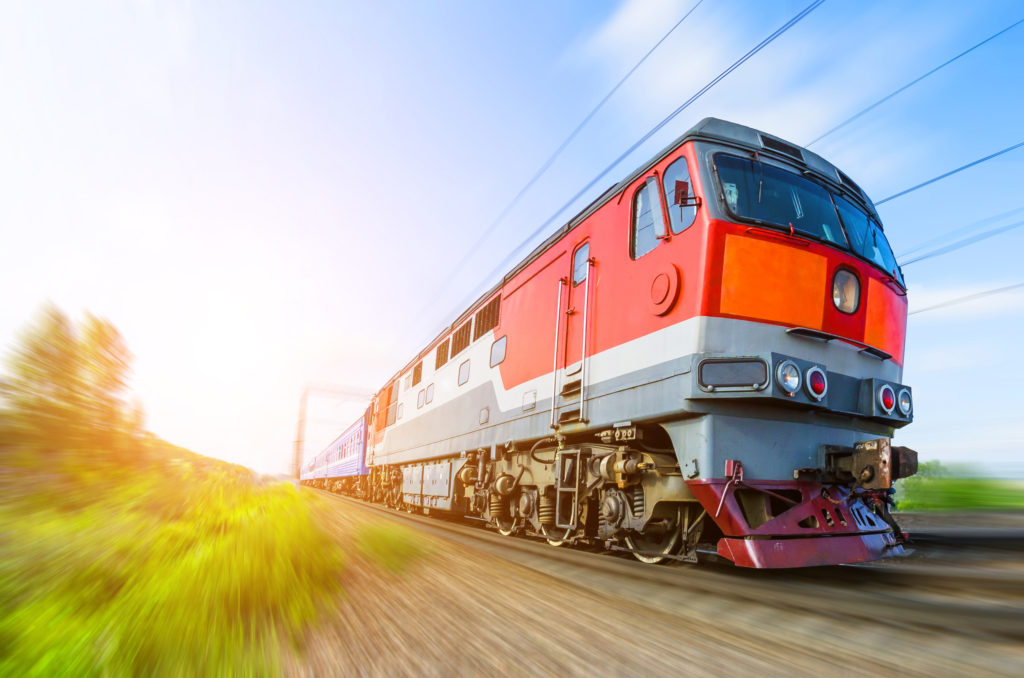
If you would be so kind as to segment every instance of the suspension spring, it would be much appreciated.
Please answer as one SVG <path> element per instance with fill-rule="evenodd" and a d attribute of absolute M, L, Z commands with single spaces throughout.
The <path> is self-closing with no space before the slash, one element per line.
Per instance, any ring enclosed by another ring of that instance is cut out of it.
<path fill-rule="evenodd" d="M 506 504 L 502 496 L 495 491 L 492 490 L 489 496 L 489 508 L 490 514 L 493 519 L 502 519 L 506 517 Z"/>
<path fill-rule="evenodd" d="M 556 507 L 554 497 L 546 494 L 541 494 L 538 503 L 538 516 L 539 522 L 543 525 L 553 525 L 555 521 L 555 511 Z"/>
<path fill-rule="evenodd" d="M 643 516 L 645 508 L 644 491 L 642 486 L 636 486 L 632 488 L 631 505 L 631 509 L 634 517 L 639 518 Z"/>

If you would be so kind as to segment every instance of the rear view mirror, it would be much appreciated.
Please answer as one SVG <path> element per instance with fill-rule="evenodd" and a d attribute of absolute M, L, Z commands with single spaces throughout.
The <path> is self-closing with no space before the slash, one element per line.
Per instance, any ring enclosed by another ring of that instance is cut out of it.
<path fill-rule="evenodd" d="M 688 182 L 680 180 L 676 180 L 675 185 L 674 197 L 673 204 L 682 206 L 686 204 L 689 188 Z"/>
<path fill-rule="evenodd" d="M 696 196 L 690 196 L 689 191 L 690 187 L 688 181 L 676 180 L 674 189 L 673 204 L 682 207 L 696 207 L 700 205 L 700 199 Z"/>

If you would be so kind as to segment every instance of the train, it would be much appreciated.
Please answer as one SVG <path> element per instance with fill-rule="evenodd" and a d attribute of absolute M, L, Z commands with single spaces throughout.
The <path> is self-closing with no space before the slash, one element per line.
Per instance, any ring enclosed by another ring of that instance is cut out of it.
<path fill-rule="evenodd" d="M 508 536 L 531 535 L 557 546 L 584 544 L 630 553 L 642 562 L 695 561 L 706 553 L 748 568 L 793 568 L 869 561 L 904 554 L 905 536 L 890 512 L 894 481 L 917 473 L 917 452 L 892 443 L 894 433 L 914 419 L 913 389 L 902 382 L 907 314 L 907 286 L 871 199 L 847 174 L 812 151 L 760 130 L 707 117 L 587 206 L 504 275 L 377 391 L 361 419 L 300 469 L 301 483 L 424 514 L 473 518 Z"/>

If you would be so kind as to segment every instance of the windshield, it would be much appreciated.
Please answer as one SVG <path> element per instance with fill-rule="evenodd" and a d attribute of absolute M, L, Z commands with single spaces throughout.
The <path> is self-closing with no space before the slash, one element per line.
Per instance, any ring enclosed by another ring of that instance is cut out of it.
<path fill-rule="evenodd" d="M 839 196 L 834 196 L 835 202 L 853 250 L 858 254 L 897 279 L 900 284 L 905 286 L 903 278 L 891 249 L 880 227 L 877 222 L 851 203 Z"/>
<path fill-rule="evenodd" d="M 800 233 L 844 247 L 848 246 L 829 194 L 822 186 L 780 168 L 735 156 L 725 154 L 716 156 L 716 162 L 726 201 L 730 210 L 738 216 L 783 227 L 791 227 Z"/>
<path fill-rule="evenodd" d="M 859 208 L 820 185 L 796 173 L 751 159 L 721 153 L 715 155 L 715 163 L 727 209 L 736 217 L 793 231 L 853 251 L 904 284 L 890 246 L 876 221 Z"/>

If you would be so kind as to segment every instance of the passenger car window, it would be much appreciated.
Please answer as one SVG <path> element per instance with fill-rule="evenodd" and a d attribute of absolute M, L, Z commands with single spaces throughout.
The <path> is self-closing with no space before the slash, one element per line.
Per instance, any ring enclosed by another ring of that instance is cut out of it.
<path fill-rule="evenodd" d="M 663 184 L 667 203 L 670 221 L 670 229 L 673 234 L 679 234 L 693 223 L 696 215 L 696 205 L 687 206 L 676 204 L 677 187 L 681 187 L 680 182 L 685 182 L 687 189 L 687 195 L 692 196 L 694 192 L 689 173 L 686 158 L 680 157 L 668 167 L 665 173 Z"/>
<path fill-rule="evenodd" d="M 657 181 L 654 177 L 649 177 L 641 188 L 637 192 L 634 197 L 632 230 L 631 237 L 631 258 L 637 259 L 653 250 L 658 245 L 658 237 L 666 234 Z"/>
<path fill-rule="evenodd" d="M 573 286 L 577 285 L 586 280 L 589 269 L 588 261 L 589 257 L 589 243 L 585 243 L 575 252 L 573 263 Z"/>
<path fill-rule="evenodd" d="M 458 381 L 458 385 L 462 385 L 468 382 L 469 377 L 470 373 L 470 360 L 466 360 L 461 364 L 459 368 Z"/>
<path fill-rule="evenodd" d="M 425 404 L 428 404 L 432 402 L 434 395 L 434 383 L 432 383 L 427 386 L 425 393 Z"/>

